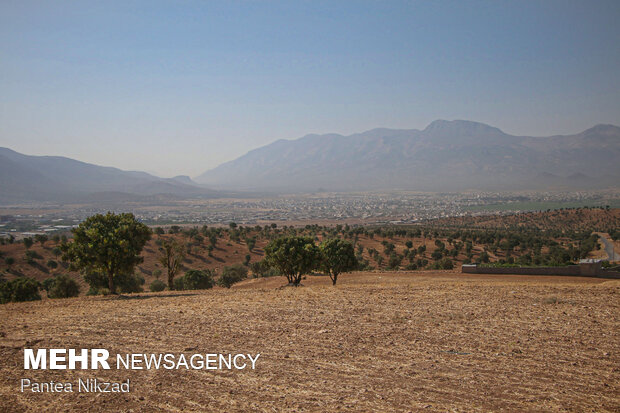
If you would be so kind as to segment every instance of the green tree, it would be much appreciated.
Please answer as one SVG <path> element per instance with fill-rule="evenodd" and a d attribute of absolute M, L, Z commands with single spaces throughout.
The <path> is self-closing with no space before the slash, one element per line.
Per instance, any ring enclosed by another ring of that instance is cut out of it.
<path fill-rule="evenodd" d="M 254 238 L 250 238 L 246 240 L 247 245 L 249 252 L 252 252 L 255 247 L 256 243 L 256 239 Z"/>
<path fill-rule="evenodd" d="M 308 237 L 301 237 L 291 236 L 276 239 L 270 242 L 265 249 L 265 257 L 269 264 L 279 270 L 281 274 L 286 275 L 289 284 L 297 286 L 301 281 L 303 275 L 308 273 L 315 269 L 320 261 L 320 253 L 312 238 Z"/>
<path fill-rule="evenodd" d="M 28 248 L 32 247 L 33 243 L 34 242 L 32 238 L 28 237 L 27 237 L 23 239 L 23 243 L 26 249 L 30 249 Z"/>
<path fill-rule="evenodd" d="M 97 214 L 89 217 L 73 230 L 73 242 L 63 245 L 63 259 L 70 262 L 72 269 L 88 273 L 100 273 L 107 277 L 109 290 L 112 295 L 116 293 L 115 277 L 133 274 L 135 266 L 143 261 L 140 253 L 151 236 L 151 230 L 145 225 L 136 220 L 133 214 L 129 213 L 116 214 L 109 212 L 105 215 Z"/>
<path fill-rule="evenodd" d="M 56 258 L 57 260 L 62 253 L 61 249 L 57 247 L 54 247 L 51 252 Z"/>
<path fill-rule="evenodd" d="M 167 271 L 168 279 L 168 286 L 169 290 L 175 290 L 174 278 L 181 265 L 185 255 L 183 246 L 174 239 L 164 240 L 161 250 L 163 254 L 159 257 L 159 261 Z"/>
<path fill-rule="evenodd" d="M 355 256 L 354 248 L 351 242 L 342 240 L 337 238 L 332 238 L 322 242 L 319 247 L 321 255 L 321 269 L 328 273 L 333 285 L 336 285 L 338 276 L 339 274 L 352 271 L 357 268 L 358 262 Z"/>

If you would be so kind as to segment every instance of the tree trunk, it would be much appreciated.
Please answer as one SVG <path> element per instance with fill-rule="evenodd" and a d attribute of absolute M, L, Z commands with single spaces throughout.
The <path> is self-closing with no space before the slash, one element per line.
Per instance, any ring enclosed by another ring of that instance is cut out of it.
<path fill-rule="evenodd" d="M 332 278 L 331 276 L 332 281 L 332 285 L 335 286 L 337 282 L 337 280 L 338 274 L 334 274 Z"/>
<path fill-rule="evenodd" d="M 168 286 L 169 290 L 174 290 L 174 281 L 173 283 L 174 277 L 174 273 L 171 273 L 169 270 L 168 272 Z"/>
<path fill-rule="evenodd" d="M 114 274 L 113 273 L 109 273 L 108 276 L 108 282 L 109 290 L 111 294 L 116 294 L 116 287 L 114 283 L 114 277 L 113 279 Z"/>

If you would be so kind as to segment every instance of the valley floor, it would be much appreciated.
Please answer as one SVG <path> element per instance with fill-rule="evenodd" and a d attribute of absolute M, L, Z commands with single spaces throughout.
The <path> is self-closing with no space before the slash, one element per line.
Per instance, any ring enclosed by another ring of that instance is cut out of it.
<path fill-rule="evenodd" d="M 454 272 L 394 273 L 358 273 L 344 275 L 334 288 L 327 277 L 308 277 L 301 288 L 281 288 L 284 278 L 249 279 L 229 290 L 217 288 L 209 291 L 147 293 L 117 297 L 84 297 L 28 303 L 12 303 L 0 306 L 0 411 L 325 411 L 620 411 L 620 281 L 569 277 L 466 275 Z M 32 371 L 23 369 L 23 348 L 107 348 L 114 358 L 116 353 L 261 353 L 255 370 L 74 370 Z M 39 381 L 76 382 L 81 377 L 112 381 L 131 380 L 130 394 L 20 392 L 21 377 Z"/>

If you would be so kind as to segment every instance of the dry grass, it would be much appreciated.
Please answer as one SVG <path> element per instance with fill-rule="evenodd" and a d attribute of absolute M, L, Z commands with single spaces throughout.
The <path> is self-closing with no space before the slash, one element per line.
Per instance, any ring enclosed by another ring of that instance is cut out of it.
<path fill-rule="evenodd" d="M 362 273 L 344 276 L 335 289 L 326 277 L 309 277 L 301 288 L 276 288 L 283 284 L 283 278 L 249 280 L 231 289 L 178 294 L 167 292 L 129 296 L 125 298 L 92 297 L 1 305 L 0 310 L 0 411 L 156 411 L 454 411 L 620 411 L 620 282 L 581 278 L 465 275 L 445 272 L 415 273 Z M 107 348 L 113 353 L 150 352 L 261 352 L 256 371 L 215 372 L 211 371 L 23 371 L 23 347 L 44 348 Z M 111 380 L 132 379 L 132 392 L 126 395 L 52 394 L 19 393 L 19 378 L 61 381 L 93 376 Z M 558 299 L 551 306 L 543 303 L 548 296 Z"/>

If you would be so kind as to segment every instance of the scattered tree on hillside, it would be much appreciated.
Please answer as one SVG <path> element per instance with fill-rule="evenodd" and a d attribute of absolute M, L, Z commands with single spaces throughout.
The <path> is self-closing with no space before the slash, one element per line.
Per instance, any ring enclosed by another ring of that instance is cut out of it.
<path fill-rule="evenodd" d="M 63 245 L 63 259 L 69 261 L 72 269 L 81 271 L 85 273 L 97 273 L 107 276 L 109 293 L 116 294 L 115 278 L 124 275 L 133 275 L 134 267 L 143 261 L 140 253 L 151 236 L 151 232 L 149 228 L 135 219 L 134 215 L 130 213 L 116 214 L 109 212 L 105 215 L 97 214 L 89 217 L 76 228 L 72 230 L 74 238 L 72 242 Z"/>
<path fill-rule="evenodd" d="M 358 264 L 353 246 L 349 241 L 345 241 L 337 238 L 332 238 L 322 242 L 319 247 L 321 255 L 321 268 L 329 275 L 333 285 L 336 285 L 339 274 L 352 271 L 357 268 Z"/>
<path fill-rule="evenodd" d="M 312 238 L 306 237 L 291 236 L 276 239 L 270 242 L 265 249 L 265 256 L 270 265 L 278 269 L 280 273 L 286 276 L 290 285 L 296 286 L 300 284 L 303 275 L 310 273 L 316 267 L 320 260 L 320 253 Z"/>
<path fill-rule="evenodd" d="M 45 243 L 45 242 L 49 241 L 47 235 L 43 234 L 36 234 L 35 237 L 35 241 L 40 243 L 43 248 Z"/>
<path fill-rule="evenodd" d="M 163 254 L 159 257 L 159 261 L 167 271 L 168 279 L 168 287 L 171 291 L 175 289 L 174 278 L 182 263 L 185 256 L 183 246 L 174 239 L 164 240 L 161 249 Z"/>

